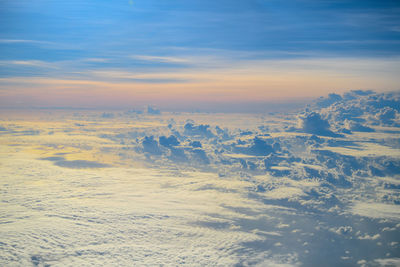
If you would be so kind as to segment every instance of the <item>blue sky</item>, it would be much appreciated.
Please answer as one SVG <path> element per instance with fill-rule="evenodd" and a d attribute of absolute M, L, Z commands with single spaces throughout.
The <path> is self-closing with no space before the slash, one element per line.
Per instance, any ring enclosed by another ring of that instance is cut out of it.
<path fill-rule="evenodd" d="M 279 65 L 280 74 L 288 73 L 280 62 L 290 65 L 290 60 L 306 62 L 319 71 L 325 67 L 314 63 L 323 60 L 340 61 L 333 72 L 331 67 L 325 70 L 335 76 L 344 74 L 343 65 L 359 62 L 356 68 L 352 67 L 346 73 L 356 73 L 356 77 L 370 77 L 372 73 L 393 73 L 383 78 L 391 83 L 375 83 L 382 88 L 367 88 L 394 90 L 398 81 L 392 67 L 397 66 L 400 47 L 400 3 L 396 1 L 317 1 L 310 0 L 284 1 L 251 0 L 243 1 L 222 0 L 206 1 L 177 0 L 95 1 L 21 1 L 1 0 L 0 5 L 0 66 L 1 88 L 21 88 L 19 82 L 30 77 L 49 79 L 85 81 L 102 81 L 113 83 L 129 82 L 144 84 L 190 83 L 203 77 L 205 69 L 219 71 L 242 65 L 249 72 L 250 64 Z M 337 90 L 351 89 L 352 83 L 338 85 L 320 83 L 321 87 Z M 39 99 L 40 91 L 35 91 L 37 105 L 48 103 Z M 171 76 L 170 73 L 186 73 L 190 70 L 191 75 Z M 354 82 L 355 90 L 363 86 Z M 263 73 L 259 67 L 253 73 Z M 198 87 L 187 94 L 195 94 Z M 297 68 L 304 71 L 304 64 Z M 152 101 L 151 96 L 142 100 Z M 272 72 L 269 67 L 264 72 Z M 304 93 L 308 98 L 312 93 Z M 368 66 L 364 70 L 359 66 Z M 138 73 L 142 76 L 132 76 Z"/>

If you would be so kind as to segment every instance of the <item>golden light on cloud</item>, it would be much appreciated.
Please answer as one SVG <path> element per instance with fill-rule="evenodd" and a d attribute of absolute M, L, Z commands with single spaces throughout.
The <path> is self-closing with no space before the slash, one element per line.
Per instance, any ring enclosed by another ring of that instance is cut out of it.
<path fill-rule="evenodd" d="M 0 266 L 364 266 L 400 266 L 400 72 L 400 1 L 321 1 L 137 0 L 115 1 L 0 1 L 0 238 Z"/>

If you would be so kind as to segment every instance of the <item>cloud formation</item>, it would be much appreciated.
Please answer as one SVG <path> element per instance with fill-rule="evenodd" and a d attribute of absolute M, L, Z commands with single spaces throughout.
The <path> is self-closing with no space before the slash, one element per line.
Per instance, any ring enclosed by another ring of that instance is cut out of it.
<path fill-rule="evenodd" d="M 111 265 L 138 262 L 150 265 L 166 264 L 211 265 L 273 265 L 277 264 L 317 266 L 321 261 L 333 266 L 364 264 L 371 265 L 397 257 L 400 222 L 398 208 L 399 194 L 400 157 L 395 94 L 356 91 L 344 95 L 328 97 L 329 101 L 318 99 L 303 111 L 290 114 L 217 114 L 175 114 L 164 112 L 158 116 L 134 112 L 113 112 L 114 118 L 102 117 L 103 111 L 53 111 L 49 120 L 49 110 L 41 111 L 39 121 L 6 119 L 0 124 L 8 131 L 1 131 L 2 149 L 0 171 L 3 203 L 7 221 L 1 229 L 3 248 L 0 252 L 0 262 L 11 261 L 19 265 L 73 264 L 106 263 Z M 354 243 L 360 251 L 369 253 L 354 253 Z M 302 128 L 298 126 L 300 112 Z"/>
<path fill-rule="evenodd" d="M 312 112 L 300 117 L 299 125 L 301 129 L 302 130 L 307 133 L 325 136 L 328 136 L 337 137 L 341 135 L 335 133 L 330 130 L 330 125 L 328 121 L 322 118 L 320 114 L 316 112 Z"/>

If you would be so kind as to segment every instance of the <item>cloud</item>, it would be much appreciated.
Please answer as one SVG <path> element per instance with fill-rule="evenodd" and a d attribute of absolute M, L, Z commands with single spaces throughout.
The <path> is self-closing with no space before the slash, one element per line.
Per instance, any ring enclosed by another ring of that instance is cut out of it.
<path fill-rule="evenodd" d="M 189 122 L 184 125 L 184 134 L 190 136 L 198 136 L 210 138 L 214 136 L 214 135 L 209 128 L 210 128 L 210 125 L 203 124 L 197 125 L 193 125 L 195 124 Z"/>
<path fill-rule="evenodd" d="M 372 235 L 365 234 L 364 236 L 359 236 L 358 239 L 363 240 L 375 240 L 380 238 L 381 237 L 380 234 L 376 234 L 372 236 Z"/>
<path fill-rule="evenodd" d="M 160 115 L 161 113 L 161 111 L 157 109 L 150 106 L 148 106 L 147 109 L 147 114 L 156 115 Z"/>
<path fill-rule="evenodd" d="M 25 72 L 26 65 L 13 65 L 19 67 L 11 73 L 5 73 L 0 81 L 0 89 L 6 92 L 8 96 L 6 103 L 15 103 L 20 96 L 16 91 L 22 91 L 30 99 L 34 99 L 42 105 L 59 101 L 69 106 L 77 104 L 77 99 L 83 102 L 83 106 L 96 105 L 103 108 L 103 95 L 113 91 L 112 97 L 107 96 L 107 102 L 109 106 L 120 107 L 122 102 L 125 107 L 134 104 L 144 104 L 141 99 L 146 98 L 147 103 L 154 103 L 163 108 L 167 106 L 176 108 L 183 107 L 190 109 L 197 103 L 202 106 L 212 103 L 228 105 L 229 109 L 234 110 L 234 103 L 245 103 L 251 107 L 262 102 L 284 101 L 289 102 L 308 100 L 312 97 L 316 97 L 316 93 L 329 92 L 325 88 L 347 88 L 351 86 L 357 88 L 370 87 L 396 90 L 399 77 L 389 71 L 378 77 L 370 74 L 382 72 L 382 69 L 399 69 L 398 59 L 387 60 L 368 59 L 356 60 L 356 66 L 351 66 L 348 59 L 315 58 L 307 59 L 266 59 L 261 57 L 252 59 L 238 57 L 228 60 L 223 52 L 215 62 L 215 66 L 206 66 L 201 63 L 182 68 L 151 66 L 144 68 L 140 65 L 134 66 L 122 59 L 115 58 L 107 62 L 84 62 L 85 58 L 68 61 L 41 62 L 44 68 L 54 71 L 35 73 L 41 79 L 32 79 L 32 73 Z M 77 89 L 69 92 L 69 100 L 61 96 L 59 100 L 55 99 L 59 94 L 57 88 L 65 89 L 72 86 Z M 355 69 L 346 73 L 342 64 Z M 38 66 L 40 62 L 27 62 L 23 64 L 34 64 Z M 337 64 L 336 69 L 325 69 Z M 338 89 L 337 92 L 345 92 L 345 89 Z M 90 98 L 86 99 L 85 94 L 90 94 Z M 53 94 L 45 94 L 51 89 Z M 96 63 L 94 67 L 88 63 Z M 34 86 L 36 91 L 30 90 Z M 29 84 L 29 90 L 25 85 Z M 89 83 L 92 87 L 88 88 Z"/>
<path fill-rule="evenodd" d="M 383 126 L 393 126 L 400 125 L 400 118 L 399 114 L 400 106 L 400 94 L 397 92 L 379 93 L 369 90 L 354 90 L 344 94 L 343 96 L 337 95 L 331 95 L 327 98 L 321 98 L 314 102 L 316 103 L 310 105 L 310 109 L 321 114 L 325 118 L 330 125 L 344 133 L 351 133 L 351 131 L 370 132 L 374 132 L 375 130 L 372 126 L 380 125 Z"/>
<path fill-rule="evenodd" d="M 348 235 L 353 232 L 353 228 L 350 226 L 341 226 L 337 228 L 332 228 L 329 230 L 339 235 Z"/>
<path fill-rule="evenodd" d="M 157 141 L 155 139 L 154 141 L 154 136 L 145 136 L 143 140 L 142 141 L 143 152 L 148 153 L 152 155 L 161 155 L 162 153 L 162 152 Z"/>
<path fill-rule="evenodd" d="M 118 112 L 112 120 L 102 117 L 102 111 L 81 112 L 65 111 L 59 113 L 52 111 L 49 123 L 34 123 L 39 131 L 37 136 L 14 136 L 12 131 L 2 133 L 2 140 L 10 140 L 5 153 L 1 153 L 1 174 L 10 180 L 4 188 L 3 198 L 9 227 L 24 223 L 20 236 L 5 229 L 2 234 L 4 246 L 4 258 L 17 256 L 16 261 L 19 265 L 42 264 L 70 265 L 72 261 L 83 265 L 94 260 L 112 265 L 136 261 L 150 265 L 166 264 L 171 265 L 234 265 L 281 264 L 313 266 L 325 260 L 328 265 L 354 264 L 366 257 L 364 253 L 353 253 L 351 248 L 356 239 L 361 252 L 374 248 L 374 258 L 385 257 L 387 246 L 398 239 L 394 232 L 388 236 L 384 229 L 395 229 L 400 217 L 396 206 L 398 183 L 395 179 L 400 170 L 398 154 L 386 153 L 385 146 L 396 146 L 398 129 L 394 126 L 374 127 L 375 133 L 355 133 L 339 138 L 285 131 L 285 126 L 295 125 L 297 117 L 292 115 L 217 114 L 174 114 L 165 112 L 162 116 L 142 115 L 133 117 L 131 112 Z M 369 128 L 371 121 L 370 116 L 382 108 L 365 104 L 376 97 L 376 93 L 352 93 L 351 99 L 345 97 L 321 108 L 310 106 L 304 116 L 315 112 L 324 130 L 335 131 L 359 124 Z M 22 132 L 30 130 L 32 123 L 11 118 L 1 123 L 5 128 Z M 39 242 L 45 247 L 57 247 L 57 240 L 69 247 L 79 247 L 66 258 L 62 252 L 36 249 Z M 10 247 L 17 242 L 25 242 L 23 254 Z M 349 117 L 347 113 L 351 109 L 360 110 L 360 115 Z M 366 233 L 364 229 L 381 229 L 380 233 Z M 111 168 L 99 167 L 103 159 Z M 336 119 L 343 113 L 349 122 Z M 321 254 L 321 250 L 330 250 L 330 255 Z M 71 159 L 97 159 L 79 162 Z M 35 153 L 35 157 L 27 157 L 25 153 Z M 128 244 L 124 250 L 121 254 L 121 244 Z M 36 216 L 28 216 L 30 208 Z M 346 154 L 349 149 L 355 152 L 350 155 Z M 383 99 L 395 99 L 386 95 Z M 59 118 L 62 123 L 53 124 Z M 333 244 L 341 243 L 340 249 Z M 376 150 L 384 156 L 376 155 Z"/>
<path fill-rule="evenodd" d="M 194 148 L 202 148 L 202 145 L 200 141 L 192 141 L 188 144 Z"/>
<path fill-rule="evenodd" d="M 56 166 L 69 168 L 73 169 L 77 169 L 96 168 L 101 168 L 110 167 L 110 165 L 101 163 L 95 161 L 79 160 L 56 160 L 54 163 Z"/>
<path fill-rule="evenodd" d="M 173 135 L 172 135 L 168 137 L 162 136 L 159 137 L 159 144 L 164 146 L 167 147 L 171 147 L 178 146 L 180 143 L 177 138 Z"/>
<path fill-rule="evenodd" d="M 111 167 L 111 165 L 98 162 L 94 161 L 82 160 L 67 160 L 63 157 L 59 156 L 52 156 L 48 157 L 41 158 L 39 159 L 49 161 L 53 162 L 53 164 L 57 166 L 62 167 L 73 169 L 83 169 L 100 168 L 104 168 Z"/>
<path fill-rule="evenodd" d="M 210 161 L 204 150 L 199 148 L 198 148 L 191 150 L 192 156 L 192 162 L 196 165 L 197 163 L 204 164 L 210 164 Z"/>
<path fill-rule="evenodd" d="M 341 96 L 337 94 L 332 93 L 330 94 L 329 94 L 327 98 L 321 98 L 316 101 L 316 105 L 320 108 L 324 108 L 329 106 L 341 100 L 342 100 L 342 98 Z"/>
<path fill-rule="evenodd" d="M 42 160 L 55 161 L 62 161 L 66 160 L 62 157 L 56 156 L 50 156 L 52 157 L 47 157 L 41 158 Z"/>
<path fill-rule="evenodd" d="M 53 45 L 56 43 L 45 41 L 35 40 L 17 39 L 0 39 L 0 45 L 1 43 L 6 44 L 12 44 L 25 43 L 30 44 L 47 45 Z"/>
<path fill-rule="evenodd" d="M 256 136 L 257 137 L 254 137 L 251 143 L 252 144 L 244 145 L 235 145 L 233 149 L 237 153 L 242 153 L 257 156 L 266 156 L 270 154 L 274 151 L 273 147 L 260 137 Z"/>
<path fill-rule="evenodd" d="M 173 161 L 174 162 L 184 163 L 188 162 L 188 158 L 185 152 L 184 148 L 174 147 L 169 147 L 170 152 L 169 159 Z"/>
<path fill-rule="evenodd" d="M 383 258 L 379 259 L 375 259 L 374 262 L 375 262 L 381 266 L 399 266 L 400 264 L 400 258 Z"/>
<path fill-rule="evenodd" d="M 307 133 L 325 136 L 338 137 L 342 136 L 340 135 L 335 133 L 330 130 L 330 125 L 328 121 L 322 118 L 320 114 L 316 112 L 311 112 L 309 113 L 299 117 L 299 125 L 301 130 Z"/>
<path fill-rule="evenodd" d="M 371 218 L 384 219 L 399 220 L 400 216 L 400 212 L 398 208 L 398 205 L 394 204 L 381 203 L 375 202 L 355 202 L 353 208 L 352 206 L 351 212 L 354 214 Z"/>
<path fill-rule="evenodd" d="M 180 64 L 189 62 L 189 60 L 181 57 L 160 56 L 155 56 L 141 55 L 134 55 L 130 58 L 146 61 L 156 62 L 165 63 L 180 63 Z"/>
<path fill-rule="evenodd" d="M 376 131 L 372 128 L 361 124 L 361 123 L 350 120 L 345 120 L 344 124 L 346 128 L 347 129 L 351 131 L 366 132 L 373 132 Z"/>
<path fill-rule="evenodd" d="M 36 60 L 0 60 L 0 66 L 6 66 L 10 67 L 10 65 L 20 66 L 25 67 L 30 67 L 47 68 L 58 69 L 59 67 L 57 64 L 44 61 Z"/>
<path fill-rule="evenodd" d="M 85 58 L 80 61 L 84 62 L 88 62 L 103 63 L 111 61 L 109 60 L 111 59 L 103 58 Z"/>
<path fill-rule="evenodd" d="M 109 118 L 114 118 L 115 116 L 115 114 L 113 113 L 106 112 L 102 113 L 101 117 L 104 118 L 111 119 Z"/>
<path fill-rule="evenodd" d="M 375 116 L 376 120 L 382 124 L 385 125 L 392 125 L 398 123 L 398 122 L 400 118 L 398 111 L 390 107 L 385 106 L 385 107 L 379 110 L 379 111 Z"/>

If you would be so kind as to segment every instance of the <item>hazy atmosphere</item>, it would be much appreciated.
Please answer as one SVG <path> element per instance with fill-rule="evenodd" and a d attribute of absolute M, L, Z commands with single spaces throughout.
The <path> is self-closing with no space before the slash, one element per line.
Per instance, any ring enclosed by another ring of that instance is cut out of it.
<path fill-rule="evenodd" d="M 0 266 L 373 266 L 400 266 L 400 5 L 398 1 L 352 1 L 304 0 L 282 1 L 254 0 L 245 1 L 207 0 L 202 1 L 182 0 L 98 1 L 0 0 L 0 202 Z"/>

